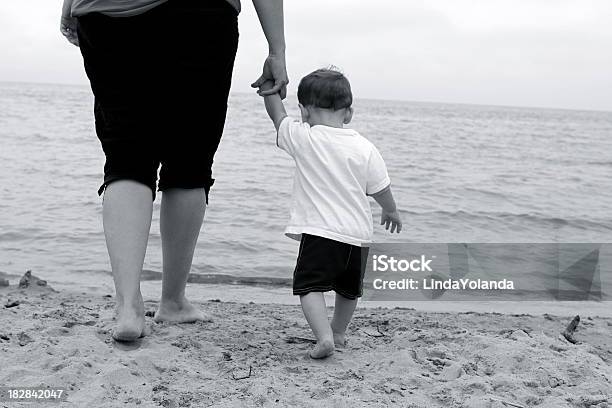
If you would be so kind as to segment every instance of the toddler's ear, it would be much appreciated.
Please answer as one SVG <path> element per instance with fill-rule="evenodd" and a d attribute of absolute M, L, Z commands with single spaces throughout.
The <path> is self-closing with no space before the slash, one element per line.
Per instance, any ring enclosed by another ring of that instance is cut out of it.
<path fill-rule="evenodd" d="M 353 115 L 354 111 L 352 107 L 350 107 L 345 109 L 345 116 L 343 122 L 344 124 L 348 124 L 351 122 Z"/>
<path fill-rule="evenodd" d="M 301 114 L 302 122 L 306 122 L 309 118 L 310 116 L 310 114 L 309 110 L 300 103 L 298 104 Z"/>

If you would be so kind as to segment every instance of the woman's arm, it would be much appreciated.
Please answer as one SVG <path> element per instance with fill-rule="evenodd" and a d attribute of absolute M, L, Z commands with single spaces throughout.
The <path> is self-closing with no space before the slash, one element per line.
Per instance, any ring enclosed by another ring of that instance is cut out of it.
<path fill-rule="evenodd" d="M 288 82 L 285 59 L 284 15 L 283 14 L 283 0 L 252 0 L 259 18 L 261 26 L 268 43 L 269 49 L 269 54 L 264 63 L 262 75 L 252 84 L 252 88 L 259 88 L 266 80 L 270 80 L 274 82 L 274 87 L 261 93 L 262 96 L 272 95 L 278 92 L 283 100 L 286 95 L 286 86 Z"/>
<path fill-rule="evenodd" d="M 284 54 L 285 50 L 284 25 L 283 0 L 252 0 L 260 21 L 263 30 L 269 46 L 269 53 L 272 55 L 277 55 Z"/>
<path fill-rule="evenodd" d="M 71 11 L 73 0 L 64 0 L 62 8 L 62 12 L 60 26 L 60 31 L 66 38 L 69 42 L 76 46 L 79 46 L 77 32 L 77 26 L 78 22 L 77 19 L 71 16 Z"/>

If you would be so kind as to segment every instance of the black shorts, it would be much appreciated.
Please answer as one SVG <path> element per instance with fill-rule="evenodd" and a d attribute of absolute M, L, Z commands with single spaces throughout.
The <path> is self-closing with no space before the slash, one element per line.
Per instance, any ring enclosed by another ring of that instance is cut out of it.
<path fill-rule="evenodd" d="M 355 299 L 362 296 L 363 273 L 368 252 L 368 248 L 356 246 L 317 236 L 302 234 L 298 257 L 293 280 L 293 295 L 304 295 L 311 292 L 320 292 L 333 291 L 349 299 Z"/>
<path fill-rule="evenodd" d="M 95 98 L 94 111 L 97 134 L 105 154 L 104 181 L 98 192 L 102 194 L 106 186 L 115 180 L 128 179 L 140 182 L 151 187 L 154 199 L 159 165 L 159 191 L 170 188 L 205 188 L 207 196 L 213 181 L 211 168 L 222 134 L 226 117 L 227 103 L 238 40 L 237 11 L 225 0 L 170 0 L 140 15 L 129 17 L 110 17 L 96 12 L 78 18 L 78 36 L 85 67 Z"/>

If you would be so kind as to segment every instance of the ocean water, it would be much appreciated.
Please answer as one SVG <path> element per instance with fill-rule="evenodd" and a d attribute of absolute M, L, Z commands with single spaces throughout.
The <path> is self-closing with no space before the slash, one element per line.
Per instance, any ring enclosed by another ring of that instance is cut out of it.
<path fill-rule="evenodd" d="M 375 240 L 393 242 L 612 242 L 612 112 L 599 112 L 370 100 L 356 99 L 353 127 L 377 145 L 387 163 L 395 196 L 403 216 L 404 232 L 392 236 L 375 224 Z M 87 86 L 0 83 L 0 271 L 18 275 L 29 269 L 52 281 L 93 283 L 110 272 L 102 229 L 100 197 L 95 193 L 102 179 L 103 155 L 93 129 L 92 96 Z M 288 216 L 293 167 L 292 160 L 275 146 L 275 134 L 258 95 L 232 94 L 226 128 L 213 168 L 216 180 L 195 255 L 193 272 L 200 275 L 226 274 L 225 281 L 257 282 L 259 278 L 291 278 L 298 244 L 282 235 Z M 161 268 L 161 244 L 158 223 L 160 197 L 157 197 L 145 268 L 153 278 Z M 297 114 L 295 97 L 286 100 L 290 113 Z M 373 201 L 375 222 L 381 214 Z"/>

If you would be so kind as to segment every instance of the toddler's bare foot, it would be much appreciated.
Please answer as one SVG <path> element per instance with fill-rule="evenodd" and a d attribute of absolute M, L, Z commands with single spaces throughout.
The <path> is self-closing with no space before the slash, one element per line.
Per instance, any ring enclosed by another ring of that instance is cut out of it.
<path fill-rule="evenodd" d="M 127 342 L 134 341 L 140 337 L 144 337 L 145 332 L 144 306 L 142 302 L 142 298 L 140 298 L 135 305 L 126 305 L 121 302 L 117 305 L 116 323 L 111 335 L 116 341 Z"/>
<path fill-rule="evenodd" d="M 346 344 L 345 333 L 333 333 L 334 345 L 338 348 L 345 348 L 346 346 Z"/>
<path fill-rule="evenodd" d="M 331 356 L 334 352 L 334 345 L 333 341 L 329 340 L 323 340 L 317 342 L 313 350 L 310 351 L 309 356 L 314 359 L 322 359 Z"/>
<path fill-rule="evenodd" d="M 203 314 L 190 303 L 187 299 L 183 298 L 180 302 L 172 301 L 161 301 L 158 309 L 154 317 L 155 322 L 193 323 L 194 322 L 204 320 Z"/>

